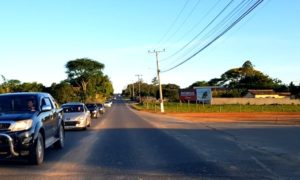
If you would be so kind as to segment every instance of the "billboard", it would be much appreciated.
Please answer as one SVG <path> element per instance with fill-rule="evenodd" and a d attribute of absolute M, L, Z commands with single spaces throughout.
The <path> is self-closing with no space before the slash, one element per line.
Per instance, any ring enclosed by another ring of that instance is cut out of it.
<path fill-rule="evenodd" d="M 210 105 L 212 97 L 211 88 L 209 87 L 198 87 L 196 88 L 195 88 L 197 96 L 197 101 L 204 103 L 209 103 Z"/>
<path fill-rule="evenodd" d="M 195 89 L 181 89 L 179 95 L 181 97 L 179 97 L 182 102 L 194 101 L 195 102 L 197 98 L 196 97 L 196 93 Z"/>

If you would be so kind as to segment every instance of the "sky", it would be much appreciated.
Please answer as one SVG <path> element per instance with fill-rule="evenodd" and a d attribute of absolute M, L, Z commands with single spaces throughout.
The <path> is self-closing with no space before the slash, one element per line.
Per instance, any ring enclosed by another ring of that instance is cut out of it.
<path fill-rule="evenodd" d="M 116 93 L 120 93 L 127 85 L 138 80 L 137 74 L 142 75 L 143 82 L 150 83 L 156 75 L 156 63 L 155 54 L 148 53 L 149 50 L 166 50 L 158 54 L 160 71 L 167 70 L 186 59 L 204 46 L 220 33 L 225 26 L 216 26 L 217 28 L 202 34 L 186 48 L 175 56 L 172 56 L 205 28 L 218 13 L 232 1 L 228 0 L 163 0 L 117 0 L 113 1 L 109 0 L 47 0 L 11 0 L 9 1 L 0 1 L 0 74 L 9 79 L 17 79 L 23 82 L 37 82 L 49 87 L 53 82 L 58 83 L 67 78 L 65 65 L 68 61 L 85 57 L 102 62 L 105 66 L 104 73 L 108 75 L 113 84 Z M 217 78 L 226 71 L 232 68 L 240 67 L 246 60 L 250 60 L 257 70 L 259 70 L 273 78 L 281 79 L 283 83 L 288 84 L 292 81 L 296 84 L 300 84 L 300 1 L 264 0 L 258 7 L 226 33 L 190 60 L 178 67 L 170 71 L 161 73 L 161 80 L 162 84 L 173 83 L 185 88 L 196 81 L 207 80 Z M 242 0 L 235 0 L 224 13 L 223 17 L 231 11 Z M 222 23 L 221 19 L 215 23 Z"/>

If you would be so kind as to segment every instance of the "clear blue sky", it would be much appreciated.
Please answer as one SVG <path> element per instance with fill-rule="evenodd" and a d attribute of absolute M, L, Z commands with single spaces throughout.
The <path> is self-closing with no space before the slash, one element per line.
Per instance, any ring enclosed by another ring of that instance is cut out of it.
<path fill-rule="evenodd" d="M 179 17 L 178 15 L 186 1 L 182 0 L 118 0 L 114 1 L 108 0 L 53 0 L 49 1 L 41 0 L 12 0 L 0 2 L 0 73 L 8 79 L 17 79 L 23 82 L 38 82 L 50 87 L 51 83 L 66 79 L 65 66 L 67 61 L 79 58 L 86 57 L 97 60 L 106 65 L 104 73 L 108 75 L 112 81 L 116 92 L 120 92 L 128 84 L 137 80 L 136 74 L 142 74 L 145 82 L 150 83 L 156 72 L 155 56 L 147 53 L 154 48 L 166 48 L 166 52 L 160 54 L 161 60 L 175 52 L 205 27 L 212 16 L 204 16 L 205 12 L 218 2 L 214 0 L 199 0 L 190 0 Z M 278 78 L 287 84 L 293 81 L 300 84 L 300 1 L 265 0 L 262 4 L 241 22 L 212 45 L 187 63 L 169 72 L 162 73 L 162 83 L 174 83 L 179 85 L 183 88 L 199 80 L 208 80 L 218 77 L 227 70 L 234 67 L 239 67 L 247 60 L 251 60 L 257 69 L 274 78 Z M 165 60 L 160 63 L 162 70 L 169 68 L 184 59 L 183 55 L 172 59 Z M 219 1 L 211 13 L 211 15 L 216 13 L 230 1 Z M 168 32 L 165 41 L 159 42 L 165 33 Z M 194 30 L 190 30 L 196 23 L 200 23 Z M 169 32 L 167 30 L 172 27 Z"/>

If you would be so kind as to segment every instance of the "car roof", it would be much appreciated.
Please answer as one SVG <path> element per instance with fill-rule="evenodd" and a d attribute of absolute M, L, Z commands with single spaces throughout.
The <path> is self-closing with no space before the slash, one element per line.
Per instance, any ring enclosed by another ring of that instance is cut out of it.
<path fill-rule="evenodd" d="M 0 94 L 0 96 L 25 96 L 23 95 L 28 96 L 36 96 L 38 98 L 46 97 L 50 97 L 52 96 L 48 93 L 42 92 L 15 92 L 11 93 L 8 93 Z"/>
<path fill-rule="evenodd" d="M 61 105 L 63 106 L 66 105 L 64 106 L 69 105 L 84 105 L 84 103 L 78 102 L 69 102 Z"/>

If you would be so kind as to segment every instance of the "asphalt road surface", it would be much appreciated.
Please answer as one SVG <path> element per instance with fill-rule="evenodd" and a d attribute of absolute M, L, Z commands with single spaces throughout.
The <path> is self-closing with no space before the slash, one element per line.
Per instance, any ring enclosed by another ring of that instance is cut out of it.
<path fill-rule="evenodd" d="M 19 160 L 0 161 L 0 179 L 131 179 L 252 179 L 300 179 L 300 126 L 291 126 L 256 124 L 220 123 L 198 123 L 131 110 L 122 100 L 117 100 L 102 117 L 93 120 L 92 127 L 85 131 L 67 131 L 64 150 L 47 149 L 45 153 L 45 162 L 39 166 L 28 165 L 25 161 Z"/>

